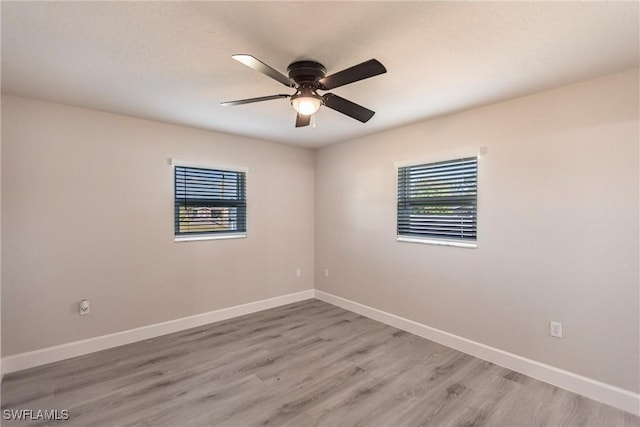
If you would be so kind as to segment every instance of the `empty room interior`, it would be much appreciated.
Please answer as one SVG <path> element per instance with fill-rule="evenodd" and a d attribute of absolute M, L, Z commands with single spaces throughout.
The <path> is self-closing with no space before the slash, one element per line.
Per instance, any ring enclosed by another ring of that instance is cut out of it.
<path fill-rule="evenodd" d="M 309 2 L 39 2 L 1 1 L 1 387 L 2 425 L 191 426 L 640 426 L 640 2 Z"/>

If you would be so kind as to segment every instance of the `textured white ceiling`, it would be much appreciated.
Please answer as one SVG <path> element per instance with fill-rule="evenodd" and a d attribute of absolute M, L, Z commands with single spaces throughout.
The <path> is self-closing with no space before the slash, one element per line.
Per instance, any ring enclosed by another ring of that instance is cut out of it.
<path fill-rule="evenodd" d="M 432 117 L 576 82 L 639 66 L 639 2 L 7 2 L 2 1 L 2 92 L 167 122 L 310 147 L 318 147 Z M 231 59 L 234 53 L 250 53 L 285 74 L 287 65 L 295 60 L 312 59 L 324 64 L 330 74 L 374 57 L 386 66 L 388 73 L 331 91 L 377 112 L 366 125 L 324 107 L 317 114 L 317 127 L 294 128 L 295 114 L 286 99 L 225 108 L 219 102 L 289 92 L 286 87 Z"/>

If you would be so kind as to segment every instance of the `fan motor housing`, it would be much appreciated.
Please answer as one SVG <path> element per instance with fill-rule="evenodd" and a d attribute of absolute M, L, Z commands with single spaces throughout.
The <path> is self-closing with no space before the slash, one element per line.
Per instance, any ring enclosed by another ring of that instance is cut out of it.
<path fill-rule="evenodd" d="M 317 81 L 325 77 L 326 69 L 322 64 L 314 61 L 298 61 L 289 65 L 287 69 L 289 78 L 290 78 L 300 85 L 315 85 Z"/>

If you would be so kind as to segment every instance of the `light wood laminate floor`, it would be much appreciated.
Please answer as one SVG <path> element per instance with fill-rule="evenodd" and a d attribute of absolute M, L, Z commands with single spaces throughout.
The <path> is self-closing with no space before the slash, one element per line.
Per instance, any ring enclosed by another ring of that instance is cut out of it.
<path fill-rule="evenodd" d="M 56 425 L 101 426 L 147 425 L 152 426 L 352 426 L 639 426 L 640 420 L 632 415 L 317 300 L 309 300 L 60 362 L 7 375 L 2 384 L 2 409 L 67 409 L 71 418 Z M 6 422 L 2 425 L 29 425 L 29 422 Z"/>

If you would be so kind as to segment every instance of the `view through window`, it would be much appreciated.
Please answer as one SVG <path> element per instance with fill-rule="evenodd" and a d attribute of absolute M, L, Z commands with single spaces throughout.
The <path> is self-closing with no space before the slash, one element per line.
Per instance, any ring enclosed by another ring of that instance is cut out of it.
<path fill-rule="evenodd" d="M 197 167 L 175 166 L 175 235 L 179 236 L 199 234 L 210 234 L 241 233 L 246 232 L 246 172 L 201 168 Z"/>
<path fill-rule="evenodd" d="M 402 167 L 398 167 L 397 231 L 399 237 L 469 242 L 475 242 L 477 237 L 477 156 L 460 159 Z"/>

